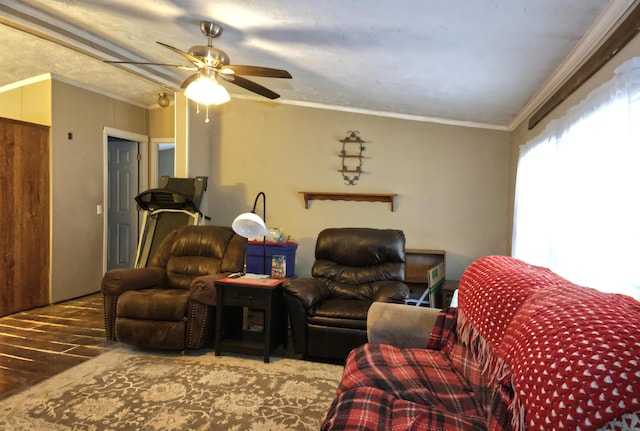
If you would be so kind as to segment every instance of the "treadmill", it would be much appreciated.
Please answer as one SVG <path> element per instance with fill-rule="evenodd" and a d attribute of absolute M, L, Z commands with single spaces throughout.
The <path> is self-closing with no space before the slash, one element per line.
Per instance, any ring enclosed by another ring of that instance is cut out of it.
<path fill-rule="evenodd" d="M 187 225 L 202 225 L 204 219 L 209 220 L 211 219 L 203 215 L 199 208 L 203 195 L 206 190 L 208 177 L 178 178 L 163 176 L 160 179 L 160 187 L 147 190 L 139 194 L 135 199 L 140 209 L 144 211 L 143 216 L 141 233 L 138 245 L 135 264 L 136 268 L 145 267 L 165 237 L 172 231 Z"/>

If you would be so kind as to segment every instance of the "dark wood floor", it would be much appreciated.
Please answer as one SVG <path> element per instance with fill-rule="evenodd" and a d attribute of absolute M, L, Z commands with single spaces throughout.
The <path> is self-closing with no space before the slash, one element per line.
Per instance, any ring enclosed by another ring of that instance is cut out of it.
<path fill-rule="evenodd" d="M 16 393 L 108 350 L 117 344 L 106 340 L 103 316 L 102 294 L 96 294 L 66 302 L 0 317 L 0 399 Z"/>

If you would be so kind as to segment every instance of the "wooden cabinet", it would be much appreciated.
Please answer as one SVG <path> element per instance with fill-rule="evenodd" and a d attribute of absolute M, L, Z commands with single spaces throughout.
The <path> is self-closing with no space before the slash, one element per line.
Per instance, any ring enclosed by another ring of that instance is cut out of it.
<path fill-rule="evenodd" d="M 443 284 L 441 289 L 442 299 L 442 308 L 448 307 L 450 304 L 454 293 L 458 288 L 459 280 L 445 280 L 444 284 Z"/>
<path fill-rule="evenodd" d="M 445 264 L 446 254 L 445 250 L 419 249 L 405 249 L 405 281 L 410 285 L 418 285 L 424 287 L 428 281 L 427 271 L 428 269 L 441 263 Z"/>
<path fill-rule="evenodd" d="M 49 127 L 0 118 L 0 191 L 1 195 L 0 216 L 0 316 L 40 306 L 49 304 L 50 239 L 49 164 Z"/>
<path fill-rule="evenodd" d="M 418 299 L 428 286 L 428 270 L 439 264 L 443 264 L 443 273 L 446 268 L 446 253 L 444 250 L 424 249 L 413 249 L 409 248 L 405 250 L 405 282 L 411 288 L 411 299 Z M 444 291 L 441 287 L 439 292 L 436 292 L 434 306 L 441 307 L 444 302 L 442 294 Z"/>

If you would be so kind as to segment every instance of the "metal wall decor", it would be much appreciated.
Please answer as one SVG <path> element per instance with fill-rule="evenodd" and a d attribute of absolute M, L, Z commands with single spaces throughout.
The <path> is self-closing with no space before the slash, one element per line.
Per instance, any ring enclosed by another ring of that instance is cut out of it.
<path fill-rule="evenodd" d="M 362 169 L 363 153 L 366 149 L 364 145 L 365 141 L 360 138 L 358 131 L 347 131 L 347 137 L 338 141 L 342 143 L 342 149 L 339 156 L 342 160 L 342 166 L 339 172 L 341 172 L 346 185 L 357 185 L 361 174 L 363 173 Z"/>

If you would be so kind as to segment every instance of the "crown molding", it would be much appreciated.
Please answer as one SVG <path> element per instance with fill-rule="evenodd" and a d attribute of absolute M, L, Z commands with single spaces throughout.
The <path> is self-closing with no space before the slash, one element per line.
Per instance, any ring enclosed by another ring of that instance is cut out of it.
<path fill-rule="evenodd" d="M 584 63 L 602 44 L 610 34 L 621 22 L 639 0 L 611 0 L 579 42 L 562 63 L 547 80 L 543 85 L 509 124 L 507 130 L 513 131 L 548 100 Z"/>
<path fill-rule="evenodd" d="M 236 99 L 256 101 L 263 103 L 273 103 L 287 105 L 329 110 L 374 116 L 412 121 L 424 122 L 464 127 L 504 131 L 508 131 L 507 126 L 493 124 L 449 119 L 443 118 L 411 115 L 394 112 L 370 110 L 360 108 L 326 104 L 287 99 L 267 100 L 257 96 L 241 94 L 237 94 L 230 92 L 232 99 Z"/>

